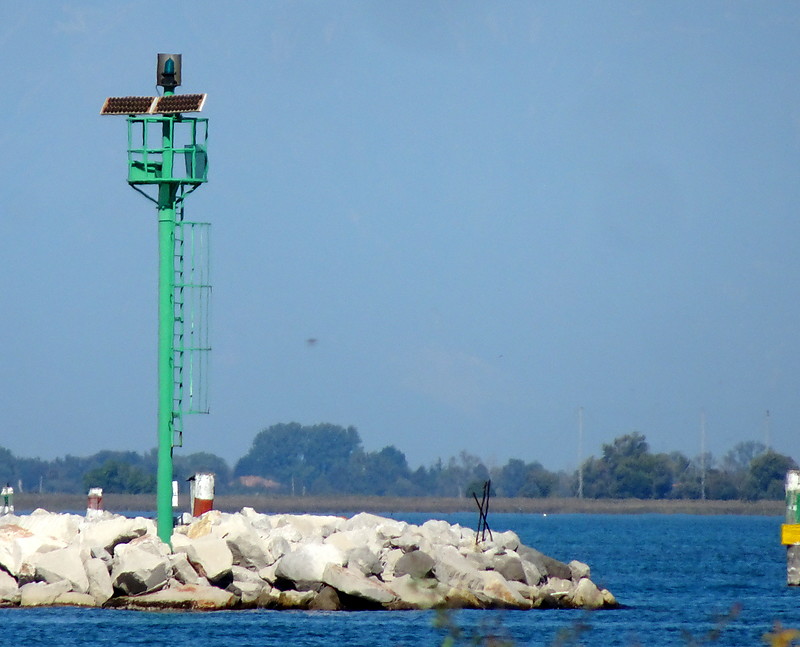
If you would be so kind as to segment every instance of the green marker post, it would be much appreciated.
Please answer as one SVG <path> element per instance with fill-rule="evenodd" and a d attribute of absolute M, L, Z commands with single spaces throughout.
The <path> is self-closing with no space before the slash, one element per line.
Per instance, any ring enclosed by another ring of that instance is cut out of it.
<path fill-rule="evenodd" d="M 158 452 L 157 483 L 157 534 L 163 542 L 170 543 L 173 526 L 172 498 L 173 462 L 173 397 L 174 317 L 175 235 L 177 184 L 166 181 L 158 185 L 159 276 L 158 337 Z M 173 149 L 173 118 L 165 115 L 162 124 L 162 178 L 172 178 L 174 156 Z M 165 90 L 165 96 L 173 94 L 172 90 Z"/>
<path fill-rule="evenodd" d="M 159 538 L 166 543 L 170 543 L 173 527 L 172 493 L 173 471 L 173 448 L 182 442 L 182 414 L 187 413 L 208 413 L 207 406 L 194 406 L 196 375 L 184 375 L 185 354 L 199 354 L 211 351 L 206 341 L 199 346 L 195 338 L 187 345 L 185 337 L 185 321 L 191 321 L 193 334 L 201 327 L 193 324 L 198 313 L 184 311 L 184 291 L 191 290 L 210 292 L 210 285 L 186 280 L 184 262 L 184 236 L 178 241 L 178 228 L 201 227 L 207 223 L 186 223 L 182 221 L 183 203 L 187 195 L 207 181 L 207 119 L 186 116 L 181 113 L 202 111 L 206 94 L 175 95 L 174 90 L 181 82 L 181 54 L 158 54 L 157 83 L 165 90 L 162 97 L 108 97 L 100 115 L 128 115 L 128 184 L 157 205 L 159 246 L 158 292 L 158 377 L 157 530 Z M 189 406 L 184 404 L 184 379 L 190 383 Z M 204 366 L 204 362 L 190 361 L 190 367 Z M 150 186 L 157 189 L 155 197 L 147 192 Z"/>

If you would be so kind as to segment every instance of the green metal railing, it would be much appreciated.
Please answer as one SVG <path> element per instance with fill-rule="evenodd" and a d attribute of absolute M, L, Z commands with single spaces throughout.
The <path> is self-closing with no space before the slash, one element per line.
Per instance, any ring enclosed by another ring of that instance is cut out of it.
<path fill-rule="evenodd" d="M 128 182 L 133 185 L 139 185 L 168 183 L 197 185 L 207 182 L 208 160 L 206 144 L 208 133 L 208 119 L 178 115 L 133 115 L 128 117 Z M 165 159 L 168 155 L 173 160 L 169 172 L 165 172 Z"/>

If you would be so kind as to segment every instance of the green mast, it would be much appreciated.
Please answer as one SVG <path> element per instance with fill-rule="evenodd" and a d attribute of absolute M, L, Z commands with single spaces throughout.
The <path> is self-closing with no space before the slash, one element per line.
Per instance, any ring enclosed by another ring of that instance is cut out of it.
<path fill-rule="evenodd" d="M 158 406 L 157 529 L 159 538 L 166 543 L 170 543 L 173 527 L 173 448 L 182 444 L 182 413 L 207 413 L 203 384 L 206 377 L 198 375 L 198 370 L 207 364 L 198 357 L 210 351 L 205 330 L 201 325 L 207 318 L 201 310 L 205 309 L 210 288 L 207 269 L 194 267 L 184 268 L 185 246 L 189 240 L 192 260 L 198 255 L 208 260 L 207 250 L 194 245 L 195 240 L 207 243 L 207 224 L 183 222 L 183 202 L 188 194 L 207 181 L 207 119 L 188 117 L 182 113 L 201 111 L 206 94 L 175 95 L 174 90 L 181 82 L 181 54 L 158 54 L 157 83 L 165 89 L 162 97 L 112 97 L 107 99 L 100 114 L 128 115 L 128 183 L 157 205 L 159 246 L 158 299 Z M 192 291 L 200 293 L 191 299 L 189 312 L 183 308 L 187 293 Z M 189 403 L 184 402 L 184 386 L 189 385 Z M 147 191 L 149 185 L 158 189 L 154 198 Z M 185 331 L 187 321 L 191 322 L 188 335 Z M 196 230 L 205 232 L 196 236 Z"/>
<path fill-rule="evenodd" d="M 174 265 L 177 183 L 165 181 L 158 184 L 159 279 L 158 326 L 158 437 L 157 488 L 157 534 L 164 543 L 170 543 L 173 526 L 172 505 L 173 457 L 173 392 L 174 288 Z M 173 162 L 173 148 L 172 117 L 165 117 L 162 124 L 162 178 L 172 178 Z M 164 96 L 173 95 L 172 89 L 165 88 Z"/>

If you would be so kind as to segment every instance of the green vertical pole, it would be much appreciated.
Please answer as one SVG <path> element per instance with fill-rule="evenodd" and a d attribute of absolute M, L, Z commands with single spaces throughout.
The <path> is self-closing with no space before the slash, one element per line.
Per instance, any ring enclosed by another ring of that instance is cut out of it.
<path fill-rule="evenodd" d="M 173 401 L 174 377 L 173 373 L 174 341 L 174 242 L 175 238 L 177 185 L 172 182 L 159 183 L 158 203 L 159 245 L 159 291 L 158 378 L 159 399 L 158 422 L 157 512 L 157 534 L 163 542 L 170 543 L 173 529 L 172 502 L 173 456 Z M 162 177 L 169 180 L 172 176 L 173 157 L 172 142 L 173 117 L 165 115 L 162 127 L 162 144 L 164 151 L 162 159 Z M 166 90 L 164 94 L 173 94 Z"/>

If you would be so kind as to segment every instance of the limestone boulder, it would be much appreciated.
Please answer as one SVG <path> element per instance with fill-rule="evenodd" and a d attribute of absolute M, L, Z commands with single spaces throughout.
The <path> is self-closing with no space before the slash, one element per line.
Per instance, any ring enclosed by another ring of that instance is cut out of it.
<path fill-rule="evenodd" d="M 345 568 L 336 564 L 328 564 L 323 573 L 322 582 L 342 593 L 376 605 L 384 605 L 393 601 L 395 596 L 391 589 L 375 579 L 366 577 L 358 570 Z"/>
<path fill-rule="evenodd" d="M 234 607 L 236 603 L 236 596 L 229 592 L 213 586 L 180 585 L 133 597 L 122 597 L 113 599 L 105 606 L 111 606 L 117 608 L 142 609 L 175 609 L 211 611 L 229 609 Z"/>
<path fill-rule="evenodd" d="M 98 558 L 90 558 L 84 564 L 86 574 L 88 582 L 88 594 L 91 595 L 98 605 L 101 605 L 113 596 L 114 591 L 110 574 L 107 566 L 105 562 Z"/>
<path fill-rule="evenodd" d="M 257 571 L 275 562 L 276 558 L 270 553 L 264 542 L 250 525 L 238 524 L 226 533 L 224 539 L 232 556 L 233 564 Z"/>
<path fill-rule="evenodd" d="M 483 587 L 483 578 L 481 574 L 487 572 L 479 570 L 469 563 L 467 559 L 459 553 L 454 546 L 445 546 L 438 552 L 434 572 L 435 577 L 441 582 L 453 588 L 474 591 L 480 591 Z"/>
<path fill-rule="evenodd" d="M 603 608 L 605 601 L 602 593 L 594 583 L 589 578 L 582 578 L 577 583 L 572 594 L 572 603 L 575 607 L 589 609 L 598 609 Z"/>
<path fill-rule="evenodd" d="M 522 559 L 514 552 L 496 556 L 491 562 L 492 569 L 498 572 L 507 580 L 527 583 L 527 578 Z"/>
<path fill-rule="evenodd" d="M 26 563 L 31 562 L 34 556 L 54 550 L 65 548 L 67 544 L 62 540 L 46 535 L 37 534 L 28 529 L 16 524 L 6 524 L 0 527 L 0 566 L 18 579 L 23 570 L 30 571 L 32 567 L 22 568 Z"/>
<path fill-rule="evenodd" d="M 438 546 L 459 546 L 461 542 L 461 534 L 450 524 L 442 520 L 428 520 L 420 526 L 420 531 L 431 544 Z"/>
<path fill-rule="evenodd" d="M 52 605 L 60 606 L 94 607 L 99 606 L 94 597 L 87 593 L 83 593 L 72 591 L 68 591 L 56 597 Z"/>
<path fill-rule="evenodd" d="M 515 551 L 522 545 L 518 535 L 509 529 L 508 531 L 497 533 L 493 533 L 493 544 L 503 551 Z"/>
<path fill-rule="evenodd" d="M 479 593 L 488 598 L 488 605 L 492 607 L 502 607 L 522 609 L 531 607 L 530 602 L 526 600 L 515 588 L 511 587 L 509 583 L 501 574 L 496 571 L 484 571 L 482 574 L 482 587 Z"/>
<path fill-rule="evenodd" d="M 400 538 L 410 525 L 404 522 L 389 519 L 368 513 L 360 513 L 344 521 L 342 526 L 342 530 L 358 530 L 363 531 L 365 537 L 370 537 L 383 545 L 387 545 L 391 539 Z"/>
<path fill-rule="evenodd" d="M 315 591 L 305 591 L 288 590 L 280 592 L 277 598 L 277 608 L 286 609 L 308 609 L 317 594 Z"/>
<path fill-rule="evenodd" d="M 310 603 L 308 608 L 312 610 L 325 611 L 337 611 L 343 608 L 338 592 L 333 588 L 326 585 L 318 592 Z"/>
<path fill-rule="evenodd" d="M 276 515 L 273 521 L 273 532 L 280 531 L 282 527 L 289 526 L 293 531 L 292 535 L 296 534 L 298 537 L 298 541 L 321 540 L 342 529 L 346 520 L 339 517 L 324 515 L 318 515 L 302 514 L 300 515 Z"/>
<path fill-rule="evenodd" d="M 89 592 L 89 580 L 81 557 L 80 548 L 76 544 L 64 548 L 37 555 L 34 562 L 36 575 L 36 579 L 50 584 L 62 581 L 68 582 L 72 591 L 85 594 Z"/>
<path fill-rule="evenodd" d="M 345 558 L 341 551 L 333 545 L 320 543 L 309 543 L 302 545 L 296 550 L 282 557 L 277 563 L 276 576 L 293 582 L 322 582 L 325 569 L 329 564 L 344 566 Z"/>
<path fill-rule="evenodd" d="M 133 543 L 121 544 L 116 547 L 112 566 L 111 577 L 113 588 L 125 596 L 138 595 L 155 591 L 162 588 L 166 585 L 171 573 L 171 567 L 168 558 L 154 550 L 147 544 L 139 544 Z"/>
<path fill-rule="evenodd" d="M 184 584 L 198 586 L 209 586 L 208 580 L 199 574 L 192 565 L 185 552 L 177 552 L 167 556 L 172 570 L 172 575 L 180 584 Z"/>
<path fill-rule="evenodd" d="M 531 547 L 521 545 L 516 551 L 519 556 L 524 560 L 529 562 L 535 566 L 542 576 L 547 578 L 554 577 L 562 579 L 572 579 L 572 573 L 568 565 L 552 558 Z"/>
<path fill-rule="evenodd" d="M 12 575 L 17 575 L 22 564 L 22 556 L 20 545 L 16 540 L 19 537 L 33 537 L 33 533 L 15 524 L 8 524 L 0 526 L 0 567 Z"/>
<path fill-rule="evenodd" d="M 0 570 L 0 601 L 5 602 L 18 602 L 20 598 L 19 587 L 17 581 L 10 575 L 4 571 Z"/>
<path fill-rule="evenodd" d="M 225 589 L 237 596 L 244 605 L 255 605 L 256 601 L 263 590 L 270 585 L 256 574 L 249 570 L 240 566 L 234 565 L 232 569 L 233 580 Z"/>
<path fill-rule="evenodd" d="M 368 546 L 360 546 L 349 551 L 345 554 L 346 564 L 350 567 L 358 570 L 365 575 L 371 575 L 380 576 L 383 572 L 383 567 L 377 553 L 372 551 Z"/>
<path fill-rule="evenodd" d="M 573 559 L 568 565 L 571 574 L 571 578 L 575 583 L 584 578 L 590 578 L 590 567 L 584 563 Z"/>
<path fill-rule="evenodd" d="M 334 546 L 345 554 L 359 547 L 365 546 L 369 537 L 366 533 L 359 529 L 352 529 L 350 530 L 344 530 L 330 534 L 329 536 L 325 538 L 323 543 Z"/>
<path fill-rule="evenodd" d="M 178 541 L 177 536 L 173 536 L 173 552 L 184 552 L 190 562 L 198 573 L 214 585 L 230 579 L 233 562 L 233 555 L 225 540 L 209 534 L 196 539 L 185 541 Z"/>
<path fill-rule="evenodd" d="M 381 552 L 379 558 L 383 569 L 382 578 L 384 581 L 388 581 L 394 578 L 396 566 L 405 553 L 400 549 L 391 549 Z"/>
<path fill-rule="evenodd" d="M 86 520 L 80 525 L 79 536 L 81 546 L 92 552 L 104 551 L 109 554 L 113 554 L 114 549 L 118 544 L 127 543 L 139 537 L 156 534 L 152 521 L 140 517 L 131 519 L 120 516 L 116 516 L 106 519 Z"/>
<path fill-rule="evenodd" d="M 392 608 L 421 609 L 427 609 L 444 606 L 449 587 L 444 586 L 434 579 L 419 580 L 407 574 L 395 578 L 388 586 L 395 595 L 397 599 L 391 604 Z"/>
<path fill-rule="evenodd" d="M 263 540 L 265 549 L 270 556 L 271 564 L 273 564 L 282 557 L 292 551 L 292 544 L 283 536 L 279 534 L 269 536 Z"/>
<path fill-rule="evenodd" d="M 256 512 L 252 507 L 244 507 L 241 512 L 241 515 L 248 521 L 252 528 L 262 536 L 268 534 L 272 527 L 271 516 L 266 514 Z"/>
<path fill-rule="evenodd" d="M 394 570 L 395 577 L 400 577 L 404 575 L 408 575 L 415 579 L 421 579 L 431 576 L 435 565 L 434 559 L 426 553 L 420 550 L 415 550 L 402 555 L 395 565 Z"/>
<path fill-rule="evenodd" d="M 53 513 L 38 508 L 30 514 L 18 518 L 18 524 L 35 535 L 55 539 L 65 545 L 72 543 L 84 518 L 77 515 Z"/>
<path fill-rule="evenodd" d="M 64 580 L 59 582 L 50 584 L 42 582 L 34 582 L 23 585 L 19 590 L 20 598 L 20 606 L 24 607 L 47 606 L 52 605 L 59 596 L 69 591 L 69 584 Z"/>

